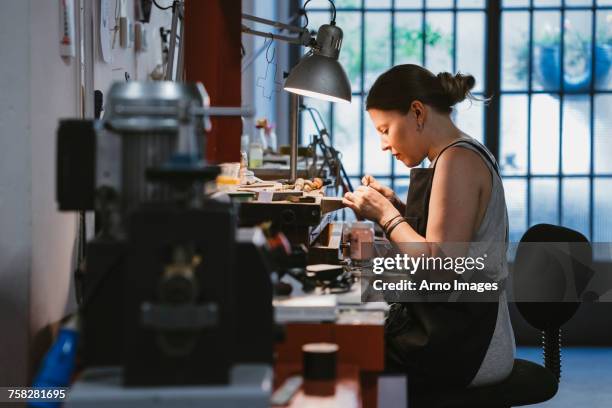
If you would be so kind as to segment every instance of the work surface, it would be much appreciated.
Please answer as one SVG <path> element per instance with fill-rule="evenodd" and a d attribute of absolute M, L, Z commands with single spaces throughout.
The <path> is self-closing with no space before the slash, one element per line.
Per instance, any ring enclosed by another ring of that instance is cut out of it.
<path fill-rule="evenodd" d="M 338 367 L 337 374 L 337 378 L 333 385 L 333 395 L 323 395 L 327 393 L 320 393 L 309 391 L 304 386 L 294 395 L 289 404 L 284 407 L 293 408 L 340 408 L 363 407 L 362 400 L 359 371 L 356 366 L 343 364 Z M 300 367 L 294 364 L 277 364 L 275 367 L 274 389 L 278 388 L 287 377 L 299 372 Z"/>
<path fill-rule="evenodd" d="M 324 294 L 319 289 L 309 294 L 304 294 L 299 283 L 292 278 L 287 277 L 283 280 L 293 286 L 292 297 L 275 299 L 275 313 L 277 322 L 283 323 L 285 330 L 284 340 L 276 345 L 275 374 L 275 380 L 277 387 L 289 375 L 302 374 L 302 344 L 317 342 L 328 342 L 338 344 L 338 366 L 344 368 L 337 384 L 338 389 L 343 394 L 325 399 L 318 397 L 317 405 L 308 405 L 315 401 L 302 393 L 297 395 L 291 406 L 297 401 L 302 401 L 308 406 L 355 406 L 376 407 L 378 374 L 384 370 L 384 318 L 388 305 L 380 302 L 361 303 L 359 282 L 357 281 L 349 292 L 334 295 Z M 347 404 L 335 405 L 339 400 L 335 398 L 340 398 Z"/>
<path fill-rule="evenodd" d="M 275 311 L 275 320 L 279 323 L 305 323 L 334 322 L 340 324 L 360 324 L 383 325 L 385 313 L 388 309 L 388 304 L 384 302 L 372 302 L 362 303 L 359 279 L 354 283 L 350 291 L 337 294 L 330 294 L 320 288 L 310 293 L 303 292 L 300 282 L 289 276 L 284 276 L 282 281 L 291 285 L 292 289 L 291 295 L 287 297 L 275 297 L 274 301 Z"/>

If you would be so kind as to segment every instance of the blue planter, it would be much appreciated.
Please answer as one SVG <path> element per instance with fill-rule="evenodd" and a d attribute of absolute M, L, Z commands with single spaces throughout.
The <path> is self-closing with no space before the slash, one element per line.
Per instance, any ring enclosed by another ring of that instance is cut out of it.
<path fill-rule="evenodd" d="M 560 51 L 558 46 L 536 46 L 536 52 L 534 64 L 539 81 L 545 90 L 560 90 L 561 68 Z M 589 90 L 591 82 L 591 48 L 587 47 L 583 52 L 570 61 L 573 65 L 572 70 L 566 70 L 563 77 L 564 83 L 564 91 L 569 92 L 583 92 Z M 605 86 L 612 64 L 612 46 L 608 45 L 596 45 L 595 50 L 595 88 L 600 88 Z"/>

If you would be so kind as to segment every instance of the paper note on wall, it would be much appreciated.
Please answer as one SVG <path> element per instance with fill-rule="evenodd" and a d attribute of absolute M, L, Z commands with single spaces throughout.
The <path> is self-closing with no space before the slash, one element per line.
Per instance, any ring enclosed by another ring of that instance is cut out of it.
<path fill-rule="evenodd" d="M 114 24 L 111 19 L 110 6 L 110 0 L 100 0 L 100 10 L 99 33 L 100 44 L 101 54 L 103 61 L 107 63 L 111 63 L 113 59 L 112 57 L 111 36 L 111 32 L 114 28 Z"/>
<path fill-rule="evenodd" d="M 75 57 L 75 46 L 74 42 L 75 40 L 74 36 L 75 32 L 74 27 L 74 5 L 73 0 L 60 0 L 60 8 L 61 6 L 60 15 L 60 55 L 64 57 Z"/>

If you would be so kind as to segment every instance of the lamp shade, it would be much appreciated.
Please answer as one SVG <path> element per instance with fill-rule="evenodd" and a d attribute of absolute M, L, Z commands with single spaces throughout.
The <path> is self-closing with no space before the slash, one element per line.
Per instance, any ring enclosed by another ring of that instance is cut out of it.
<path fill-rule="evenodd" d="M 351 102 L 351 85 L 345 72 L 338 60 L 344 32 L 333 22 L 323 25 L 318 29 L 316 40 L 312 46 L 312 51 L 303 57 L 299 63 L 292 69 L 286 80 L 284 87 L 286 91 L 301 95 L 337 102 Z"/>
<path fill-rule="evenodd" d="M 303 58 L 291 71 L 285 82 L 284 89 L 289 92 L 320 99 L 336 102 L 351 102 L 351 87 L 347 75 L 337 59 L 332 58 L 315 53 L 311 53 Z"/>

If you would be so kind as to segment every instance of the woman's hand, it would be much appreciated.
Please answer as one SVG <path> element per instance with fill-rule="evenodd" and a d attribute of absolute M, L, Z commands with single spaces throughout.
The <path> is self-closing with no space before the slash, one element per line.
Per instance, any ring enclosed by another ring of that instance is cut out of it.
<path fill-rule="evenodd" d="M 371 186 L 360 186 L 352 193 L 347 193 L 344 195 L 343 202 L 346 206 L 352 209 L 360 216 L 376 222 L 380 224 L 393 217 L 400 214 L 398 210 L 393 205 L 385 196 Z"/>
<path fill-rule="evenodd" d="M 392 189 L 379 183 L 373 176 L 369 175 L 365 175 L 362 179 L 362 185 L 370 187 L 377 191 L 387 199 L 391 202 L 394 207 L 401 212 L 403 212 L 405 204 L 399 199 Z"/>

